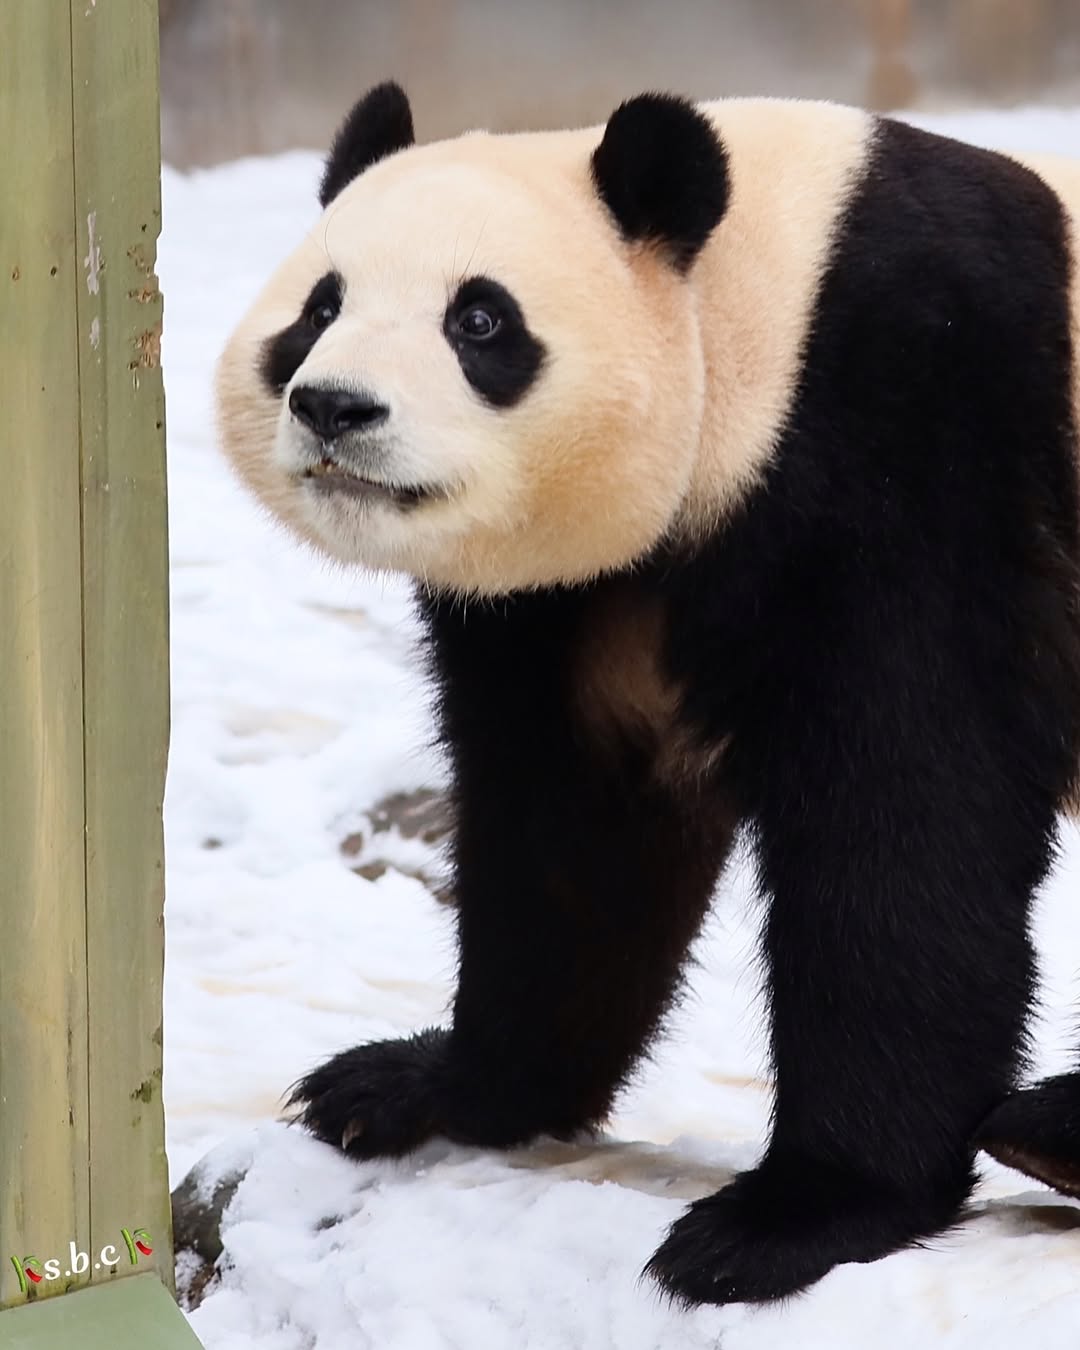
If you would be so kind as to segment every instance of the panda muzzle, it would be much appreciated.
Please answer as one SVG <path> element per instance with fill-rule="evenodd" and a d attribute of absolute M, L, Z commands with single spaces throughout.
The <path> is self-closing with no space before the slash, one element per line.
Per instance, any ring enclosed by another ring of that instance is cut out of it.
<path fill-rule="evenodd" d="M 366 477 L 349 469 L 334 459 L 325 456 L 322 460 L 306 469 L 302 476 L 321 492 L 337 492 L 362 500 L 385 500 L 400 506 L 412 506 L 437 495 L 445 495 L 419 485 L 404 486 L 392 484 Z"/>

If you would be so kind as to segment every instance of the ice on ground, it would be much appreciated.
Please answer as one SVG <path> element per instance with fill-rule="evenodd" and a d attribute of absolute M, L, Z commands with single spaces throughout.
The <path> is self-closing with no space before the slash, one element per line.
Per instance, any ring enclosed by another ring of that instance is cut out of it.
<path fill-rule="evenodd" d="M 318 1059 L 364 1039 L 399 1034 L 445 1018 L 454 964 L 449 914 L 417 881 L 394 870 L 368 882 L 339 848 L 381 796 L 443 781 L 413 654 L 415 634 L 401 585 L 340 573 L 306 555 L 256 510 L 230 478 L 215 449 L 210 386 L 215 353 L 265 278 L 314 218 L 318 157 L 299 153 L 185 176 L 166 170 L 160 268 L 168 319 L 163 347 L 168 401 L 173 660 L 173 739 L 167 795 L 166 1109 L 174 1183 L 211 1147 L 254 1160 L 226 1215 L 223 1276 L 190 1320 L 210 1350 L 505 1350 L 654 1350 L 657 1346 L 844 1350 L 1037 1344 L 1044 1350 L 1075 1350 L 1080 1336 L 1080 1209 L 991 1164 L 973 1222 L 930 1248 L 835 1271 L 809 1294 L 779 1309 L 672 1311 L 636 1276 L 687 1197 L 706 1193 L 753 1159 L 765 1135 L 769 1104 L 754 964 L 755 916 L 744 869 L 724 884 L 686 1003 L 598 1145 L 576 1149 L 547 1145 L 508 1157 L 434 1145 L 407 1163 L 358 1166 L 275 1121 L 285 1088 Z M 1040 1068 L 1065 1065 L 1080 956 L 1080 836 L 1073 830 L 1038 911 L 1046 1013 L 1039 1026 Z M 1080 155 L 1080 112 L 1031 111 L 917 119 L 982 144 Z M 412 840 L 398 846 L 412 859 L 426 847 Z"/>

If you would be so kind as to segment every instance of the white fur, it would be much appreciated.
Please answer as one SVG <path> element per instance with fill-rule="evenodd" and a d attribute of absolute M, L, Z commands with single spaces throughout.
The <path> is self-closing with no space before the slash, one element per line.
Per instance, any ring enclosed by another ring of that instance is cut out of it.
<path fill-rule="evenodd" d="M 228 344 L 219 366 L 217 390 L 222 443 L 238 471 L 268 508 L 314 546 L 342 562 L 404 571 L 450 591 L 491 594 L 556 582 L 576 582 L 632 563 L 665 536 L 702 537 L 742 498 L 771 458 L 791 408 L 815 302 L 837 222 L 864 173 L 873 122 L 864 112 L 832 105 L 778 100 L 733 100 L 704 105 L 727 149 L 732 197 L 726 214 L 685 278 L 654 248 L 624 244 L 592 186 L 588 163 L 604 129 L 507 136 L 477 134 L 401 152 L 367 170 L 332 203 L 315 229 L 275 274 Z M 376 475 L 396 485 L 445 488 L 446 496 L 404 511 L 391 502 L 315 493 L 300 475 L 311 447 L 282 400 L 265 389 L 257 370 L 262 344 L 296 319 L 313 282 L 333 267 L 346 279 L 345 307 L 296 374 L 293 384 L 327 380 L 362 388 L 390 407 L 390 417 L 370 441 Z M 512 409 L 492 409 L 468 386 L 442 330 L 444 310 L 461 278 L 484 273 L 510 290 L 550 355 L 532 390 Z M 1080 211 L 1080 164 L 1030 160 L 1071 210 L 1074 227 Z M 1080 352 L 1080 304 L 1074 295 L 1075 345 Z"/>
<path fill-rule="evenodd" d="M 292 257 L 280 268 L 230 341 L 219 366 L 217 390 L 222 441 L 235 466 L 265 504 L 303 538 L 341 561 L 406 571 L 454 591 L 490 593 L 559 581 L 575 582 L 634 561 L 671 530 L 701 531 L 739 495 L 770 453 L 787 409 L 833 223 L 857 177 L 869 124 L 865 114 L 824 105 L 767 102 L 709 104 L 734 166 L 731 208 L 688 278 L 682 278 L 656 249 L 624 245 L 591 184 L 588 164 L 603 128 L 537 135 L 468 137 L 408 150 L 374 166 L 346 188 Z M 448 495 L 405 512 L 391 503 L 315 493 L 300 475 L 311 449 L 282 400 L 263 387 L 257 369 L 262 343 L 295 320 L 314 281 L 333 267 L 346 278 L 345 308 L 298 371 L 292 384 L 328 380 L 360 386 L 389 406 L 391 415 L 372 443 L 379 476 L 397 485 L 445 488 Z M 520 406 L 491 409 L 470 389 L 441 330 L 445 307 L 462 277 L 489 275 L 512 292 L 550 357 Z"/>

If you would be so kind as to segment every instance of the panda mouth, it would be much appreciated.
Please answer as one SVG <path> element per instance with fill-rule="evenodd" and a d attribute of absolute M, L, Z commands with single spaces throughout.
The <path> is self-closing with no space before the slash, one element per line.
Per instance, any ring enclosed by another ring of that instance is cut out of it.
<path fill-rule="evenodd" d="M 388 502 L 405 509 L 412 508 L 423 502 L 446 495 L 441 490 L 421 485 L 406 485 L 392 484 L 368 478 L 345 469 L 339 464 L 329 460 L 323 460 L 304 471 L 302 477 L 317 491 L 326 495 L 339 493 L 360 500 Z"/>

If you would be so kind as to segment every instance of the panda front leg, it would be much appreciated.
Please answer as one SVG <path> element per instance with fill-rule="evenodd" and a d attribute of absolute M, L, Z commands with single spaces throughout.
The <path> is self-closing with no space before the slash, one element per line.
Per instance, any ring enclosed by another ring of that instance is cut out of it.
<path fill-rule="evenodd" d="M 803 703 L 804 726 L 777 727 L 774 744 L 786 746 L 787 768 L 754 785 L 760 876 L 771 905 L 764 931 L 776 1090 L 772 1135 L 761 1162 L 719 1193 L 698 1202 L 675 1224 L 648 1267 L 669 1294 L 688 1303 L 764 1302 L 797 1293 L 843 1262 L 869 1262 L 946 1230 L 957 1221 L 974 1183 L 974 1139 L 981 1120 L 1016 1084 L 1035 976 L 1027 925 L 1031 896 L 1051 863 L 1055 799 L 1031 777 L 1020 792 L 1015 765 L 1032 761 L 1033 742 L 1022 727 L 977 727 L 972 705 L 920 709 L 915 685 L 906 694 L 883 676 L 880 686 L 895 711 L 845 703 L 840 688 L 827 709 Z"/>
<path fill-rule="evenodd" d="M 304 1124 L 319 1137 L 358 1158 L 404 1154 L 434 1135 L 477 1146 L 510 1147 L 544 1134 L 568 1136 L 601 1123 L 676 994 L 687 950 L 704 917 L 734 829 L 721 810 L 693 820 L 654 779 L 648 754 L 628 746 L 614 754 L 600 753 L 574 708 L 574 662 L 581 632 L 575 596 L 540 594 L 489 607 L 438 607 L 430 617 L 440 688 L 443 731 L 454 765 L 456 817 L 454 852 L 460 975 L 450 1028 L 348 1049 L 305 1077 L 294 1094 Z"/>

